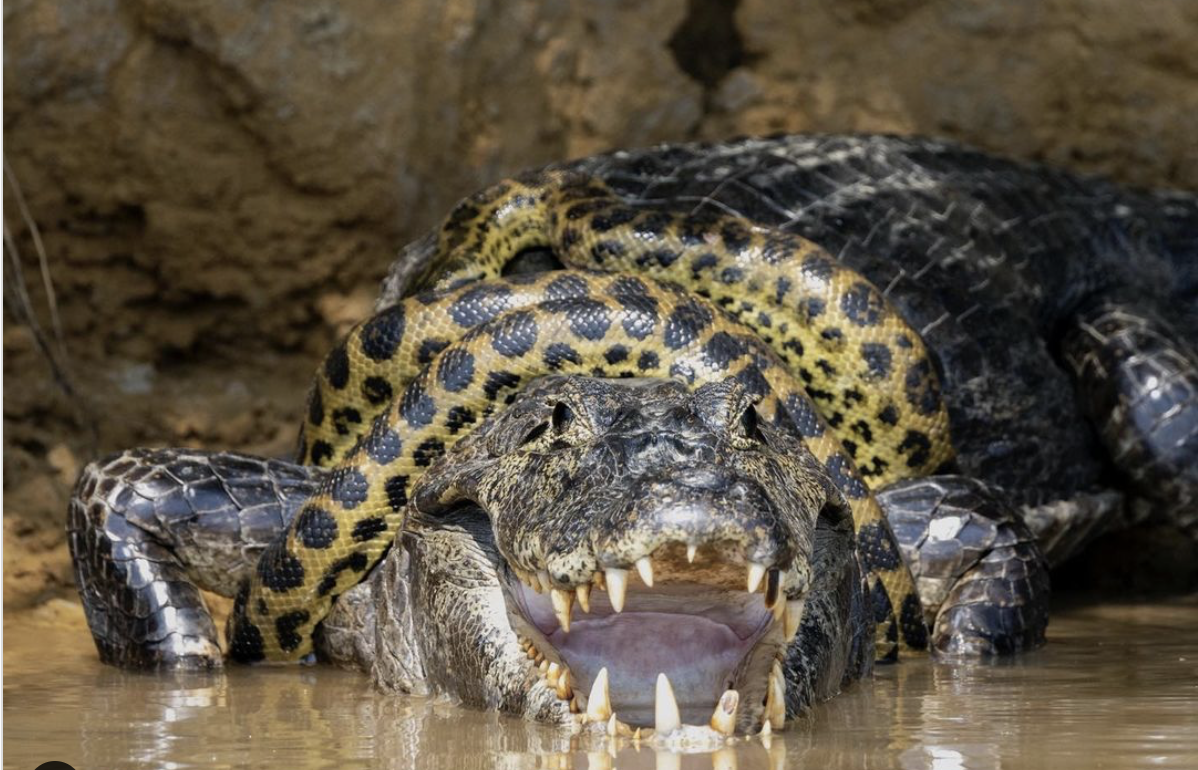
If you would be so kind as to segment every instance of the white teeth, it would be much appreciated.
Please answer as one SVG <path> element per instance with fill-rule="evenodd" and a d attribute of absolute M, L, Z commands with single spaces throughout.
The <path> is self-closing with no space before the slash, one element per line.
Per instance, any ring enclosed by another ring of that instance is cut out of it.
<path fill-rule="evenodd" d="M 652 587 L 654 581 L 652 563 L 649 556 L 644 556 L 637 560 L 635 565 L 638 573 L 647 587 Z"/>
<path fill-rule="evenodd" d="M 555 662 L 551 662 L 548 666 L 546 675 L 550 685 L 556 688 L 558 683 L 561 672 L 561 668 L 559 664 Z"/>
<path fill-rule="evenodd" d="M 590 613 L 590 598 L 591 586 L 587 584 L 576 586 L 575 591 L 576 597 L 583 612 Z"/>
<path fill-rule="evenodd" d="M 621 612 L 623 608 L 624 604 L 628 573 L 627 570 L 616 568 L 607 568 L 605 571 L 605 579 L 610 600 L 613 609 L 617 612 Z"/>
<path fill-rule="evenodd" d="M 540 584 L 541 591 L 544 592 L 552 589 L 552 585 L 548 571 L 542 570 L 537 575 L 537 579 Z"/>
<path fill-rule="evenodd" d="M 607 734 L 612 737 L 617 736 L 617 729 L 618 721 L 614 712 L 609 719 L 607 725 Z"/>
<path fill-rule="evenodd" d="M 781 663 L 775 661 L 769 677 L 765 707 L 765 720 L 774 730 L 781 730 L 785 724 L 786 707 L 785 702 L 785 681 Z"/>
<path fill-rule="evenodd" d="M 587 721 L 594 722 L 603 722 L 612 716 L 609 693 L 607 668 L 603 667 L 599 672 L 591 688 L 587 703 L 586 712 Z"/>
<path fill-rule="evenodd" d="M 563 631 L 568 633 L 570 626 L 570 616 L 574 599 L 574 594 L 568 590 L 556 589 L 551 589 L 550 595 L 555 614 Z"/>
<path fill-rule="evenodd" d="M 747 583 L 747 592 L 754 593 L 760 585 L 762 580 L 765 575 L 766 569 L 764 565 L 750 561 L 748 568 Z"/>
<path fill-rule="evenodd" d="M 669 681 L 664 673 L 659 673 L 656 685 L 655 716 L 655 733 L 664 736 L 669 734 L 678 729 L 681 725 L 680 713 Z"/>
<path fill-rule="evenodd" d="M 688 563 L 693 563 L 697 552 L 697 546 L 692 544 L 687 544 L 687 559 Z"/>
<path fill-rule="evenodd" d="M 735 690 L 728 690 L 720 698 L 710 720 L 710 726 L 719 733 L 730 737 L 735 731 L 736 714 L 739 702 L 739 693 Z"/>
<path fill-rule="evenodd" d="M 568 669 L 563 668 L 555 688 L 558 698 L 567 702 L 572 697 L 573 693 L 571 677 L 570 673 Z"/>
<path fill-rule="evenodd" d="M 764 747 L 769 750 L 771 743 L 772 730 L 768 718 L 763 723 L 759 736 Z"/>
<path fill-rule="evenodd" d="M 800 626 L 805 604 L 804 600 L 790 600 L 785 603 L 786 607 L 785 622 L 784 626 L 785 638 L 788 644 L 794 638 Z"/>
<path fill-rule="evenodd" d="M 786 609 L 786 601 L 777 601 L 776 599 L 772 606 L 768 605 L 766 606 L 772 610 L 773 617 L 775 622 L 782 622 Z"/>
<path fill-rule="evenodd" d="M 764 603 L 767 608 L 771 608 L 775 606 L 780 596 L 780 581 L 781 579 L 780 570 L 776 568 L 771 568 L 767 574 L 767 582 Z"/>

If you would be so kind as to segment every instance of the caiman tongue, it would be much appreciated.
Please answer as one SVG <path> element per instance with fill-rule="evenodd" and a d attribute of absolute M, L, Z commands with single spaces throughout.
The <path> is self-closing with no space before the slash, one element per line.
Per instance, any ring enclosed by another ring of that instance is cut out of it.
<path fill-rule="evenodd" d="M 664 674 L 683 723 L 706 725 L 725 692 L 737 689 L 741 699 L 756 698 L 759 705 L 772 688 L 783 688 L 776 660 L 797 628 L 802 602 L 788 602 L 778 594 L 779 570 L 767 570 L 761 565 L 690 566 L 691 553 L 685 560 L 664 558 L 660 549 L 653 558 L 657 575 L 650 586 L 635 572 L 608 569 L 605 590 L 587 591 L 589 612 L 559 595 L 569 593 L 558 589 L 539 591 L 517 579 L 508 585 L 518 623 L 534 648 L 556 664 L 551 679 L 564 667 L 574 696 L 592 692 L 598 679 L 604 678 L 612 711 L 626 724 L 654 726 L 661 710 L 659 677 Z M 775 708 L 783 708 L 779 695 Z M 586 707 L 588 698 L 577 698 Z"/>

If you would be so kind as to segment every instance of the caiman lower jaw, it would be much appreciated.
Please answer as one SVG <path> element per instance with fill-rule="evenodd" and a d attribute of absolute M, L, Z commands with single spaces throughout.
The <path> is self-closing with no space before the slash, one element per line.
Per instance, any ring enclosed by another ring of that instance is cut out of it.
<path fill-rule="evenodd" d="M 681 579 L 658 580 L 651 586 L 636 577 L 618 576 L 614 592 L 609 570 L 607 589 L 570 594 L 581 601 L 562 602 L 563 589 L 536 590 L 513 575 L 507 584 L 509 615 L 530 659 L 557 694 L 592 721 L 608 721 L 613 712 L 623 724 L 654 727 L 659 735 L 684 725 L 709 725 L 727 735 L 739 726 L 742 731 L 757 729 L 767 720 L 775 731 L 785 723 L 785 682 L 780 659 L 798 627 L 803 602 L 787 600 L 778 594 L 778 573 L 763 579 L 765 570 L 752 567 L 743 586 L 764 589 L 760 592 Z"/>

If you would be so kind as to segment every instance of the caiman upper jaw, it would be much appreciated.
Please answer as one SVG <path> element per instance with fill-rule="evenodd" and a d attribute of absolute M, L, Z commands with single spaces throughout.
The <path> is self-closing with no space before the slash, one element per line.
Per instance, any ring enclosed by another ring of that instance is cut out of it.
<path fill-rule="evenodd" d="M 785 724 L 785 681 L 780 660 L 798 630 L 803 610 L 801 575 L 794 568 L 723 559 L 726 548 L 670 543 L 637 560 L 631 570 L 612 566 L 594 574 L 590 584 L 571 587 L 551 585 L 547 574 L 510 571 L 506 589 L 511 620 L 531 661 L 557 695 L 588 721 L 609 721 L 614 713 L 622 723 L 654 727 L 658 735 L 671 733 L 687 724 L 706 724 L 727 736 L 738 723 L 743 730 L 756 729 L 765 721 L 778 730 Z M 762 709 L 737 707 L 746 703 L 764 703 Z"/>

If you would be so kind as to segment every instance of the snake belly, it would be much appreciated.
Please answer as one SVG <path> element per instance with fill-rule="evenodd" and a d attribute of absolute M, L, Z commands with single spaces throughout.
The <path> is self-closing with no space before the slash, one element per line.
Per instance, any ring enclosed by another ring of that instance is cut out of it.
<path fill-rule="evenodd" d="M 602 376 L 672 377 L 695 386 L 732 377 L 763 400 L 757 408 L 766 420 L 791 419 L 850 505 L 874 593 L 880 656 L 925 645 L 926 633 L 914 584 L 874 497 L 838 438 L 806 393 L 805 385 L 751 329 L 729 317 L 709 301 L 675 285 L 647 278 L 570 270 L 467 284 L 411 297 L 355 328 L 326 360 L 313 395 L 301 448 L 307 458 L 336 466 L 284 533 L 260 558 L 253 581 L 239 595 L 232 620 L 230 651 L 235 660 L 296 660 L 312 653 L 312 634 L 337 595 L 356 584 L 385 553 L 402 527 L 408 494 L 416 478 L 474 425 L 505 405 L 505 398 L 534 378 L 556 372 Z M 335 418 L 338 409 L 358 409 L 358 421 Z M 384 380 L 391 390 L 387 401 L 379 397 Z"/>

